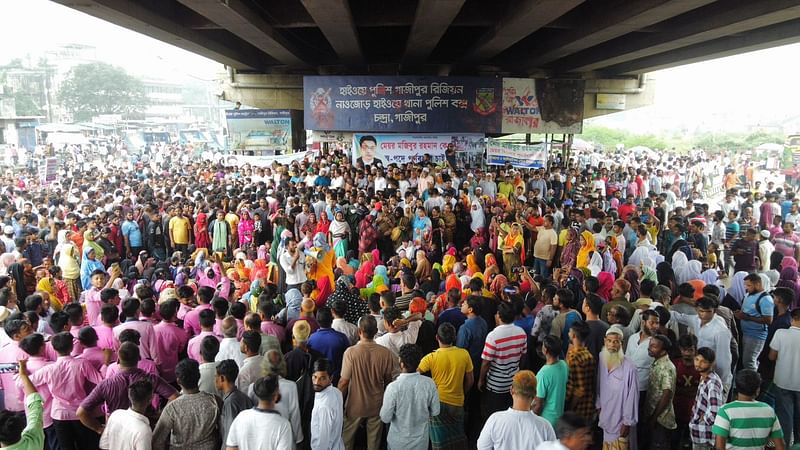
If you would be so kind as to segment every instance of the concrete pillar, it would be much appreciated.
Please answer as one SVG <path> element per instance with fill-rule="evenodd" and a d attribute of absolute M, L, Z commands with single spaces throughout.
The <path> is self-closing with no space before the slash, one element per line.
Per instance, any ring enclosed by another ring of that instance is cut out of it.
<path fill-rule="evenodd" d="M 222 88 L 224 99 L 233 102 L 240 102 L 245 105 L 262 109 L 295 109 L 300 110 L 304 109 L 303 98 L 303 81 L 301 75 L 268 74 L 243 74 L 237 73 L 233 75 L 233 80 L 227 79 Z"/>

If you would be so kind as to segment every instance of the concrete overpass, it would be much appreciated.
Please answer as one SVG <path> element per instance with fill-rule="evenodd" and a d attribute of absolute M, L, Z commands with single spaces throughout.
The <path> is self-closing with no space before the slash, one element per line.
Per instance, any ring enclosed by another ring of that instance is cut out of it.
<path fill-rule="evenodd" d="M 301 75 L 373 74 L 538 76 L 587 78 L 587 95 L 602 92 L 629 94 L 629 107 L 652 102 L 652 86 L 635 76 L 660 69 L 800 41 L 800 0 L 380 0 L 53 0 L 64 5 L 221 62 L 230 68 L 226 94 L 231 99 L 258 106 L 302 108 Z M 588 108 L 586 118 L 602 113 Z M 587 106 L 595 104 L 587 98 Z"/>

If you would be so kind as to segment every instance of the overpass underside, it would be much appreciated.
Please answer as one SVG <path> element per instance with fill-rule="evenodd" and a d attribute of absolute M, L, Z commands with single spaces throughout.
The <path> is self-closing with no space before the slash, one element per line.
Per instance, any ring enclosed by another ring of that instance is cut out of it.
<path fill-rule="evenodd" d="M 302 92 L 294 93 L 301 75 L 478 75 L 482 76 L 583 78 L 587 80 L 587 104 L 595 105 L 596 92 L 626 95 L 630 107 L 651 102 L 653 85 L 636 76 L 661 69 L 800 41 L 800 0 L 380 0 L 78 0 L 53 0 L 67 6 L 223 63 L 230 68 L 226 94 L 229 98 L 255 101 L 254 106 L 302 107 Z"/>

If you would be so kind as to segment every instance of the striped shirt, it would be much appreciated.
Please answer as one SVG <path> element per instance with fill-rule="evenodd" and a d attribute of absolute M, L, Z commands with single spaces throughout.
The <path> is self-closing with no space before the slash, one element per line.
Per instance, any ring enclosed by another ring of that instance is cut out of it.
<path fill-rule="evenodd" d="M 715 373 L 711 372 L 706 380 L 702 380 L 698 386 L 689 426 L 692 442 L 699 445 L 709 445 L 713 446 L 715 439 L 712 432 L 712 427 L 720 407 L 724 402 L 724 389 L 721 378 Z"/>
<path fill-rule="evenodd" d="M 765 403 L 756 401 L 737 401 L 723 405 L 719 410 L 712 429 L 713 435 L 725 437 L 727 441 L 726 449 L 755 450 L 762 450 L 770 438 L 778 439 L 783 438 L 783 433 L 775 413 L 771 407 Z"/>
<path fill-rule="evenodd" d="M 486 385 L 489 391 L 497 393 L 509 393 L 513 377 L 519 369 L 519 363 L 522 355 L 526 353 L 527 337 L 524 329 L 512 324 L 503 324 L 498 326 L 487 335 L 482 355 L 482 359 L 490 362 Z"/>
<path fill-rule="evenodd" d="M 775 247 L 775 251 L 782 253 L 784 256 L 793 257 L 798 249 L 800 248 L 800 237 L 793 233 L 785 233 L 781 232 L 773 237 L 773 242 Z"/>

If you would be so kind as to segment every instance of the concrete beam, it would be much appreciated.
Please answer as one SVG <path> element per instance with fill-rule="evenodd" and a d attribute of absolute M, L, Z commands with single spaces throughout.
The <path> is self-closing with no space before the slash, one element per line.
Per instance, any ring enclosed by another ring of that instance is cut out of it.
<path fill-rule="evenodd" d="M 208 58 L 237 69 L 254 70 L 262 70 L 272 61 L 246 48 L 237 48 L 221 43 L 216 40 L 208 38 L 198 31 L 187 28 L 181 24 L 144 7 L 139 2 L 132 0 L 53 0 L 55 2 L 90 15 Z"/>
<path fill-rule="evenodd" d="M 532 33 L 552 22 L 583 2 L 585 0 L 525 0 L 519 5 L 509 10 L 505 17 L 497 23 L 485 34 L 480 38 L 475 46 L 467 52 L 464 59 L 471 62 L 484 61 L 491 59 Z"/>
<path fill-rule="evenodd" d="M 348 0 L 300 0 L 304 6 L 342 61 L 348 64 L 354 64 L 363 63 L 364 59 L 355 24 Z"/>
<path fill-rule="evenodd" d="M 663 21 L 713 2 L 715 0 L 629 0 L 612 7 L 608 7 L 603 13 L 588 17 L 583 25 L 571 30 L 566 30 L 527 53 L 533 56 L 522 61 L 519 65 L 524 69 L 536 68 L 566 56 Z"/>
<path fill-rule="evenodd" d="M 289 66 L 300 67 L 309 65 L 301 58 L 297 49 L 276 30 L 247 5 L 240 0 L 227 0 L 223 2 L 218 0 L 177 0 L 182 4 L 211 20 L 245 41 L 284 64 Z"/>
<path fill-rule="evenodd" d="M 605 68 L 602 72 L 611 75 L 646 73 L 667 68 L 758 50 L 800 42 L 800 18 L 733 36 L 728 36 L 711 41 L 693 45 Z"/>
<path fill-rule="evenodd" d="M 405 64 L 414 64 L 424 61 L 434 49 L 464 4 L 466 0 L 420 0 L 417 7 L 413 24 L 410 31 L 402 61 Z"/>
<path fill-rule="evenodd" d="M 623 37 L 575 54 L 556 62 L 556 67 L 562 72 L 588 72 L 676 49 L 786 21 L 800 18 L 800 0 L 765 0 L 754 2 L 747 0 L 723 0 L 712 4 L 683 18 L 679 17 L 669 22 L 674 22 L 662 32 L 632 37 Z"/>

